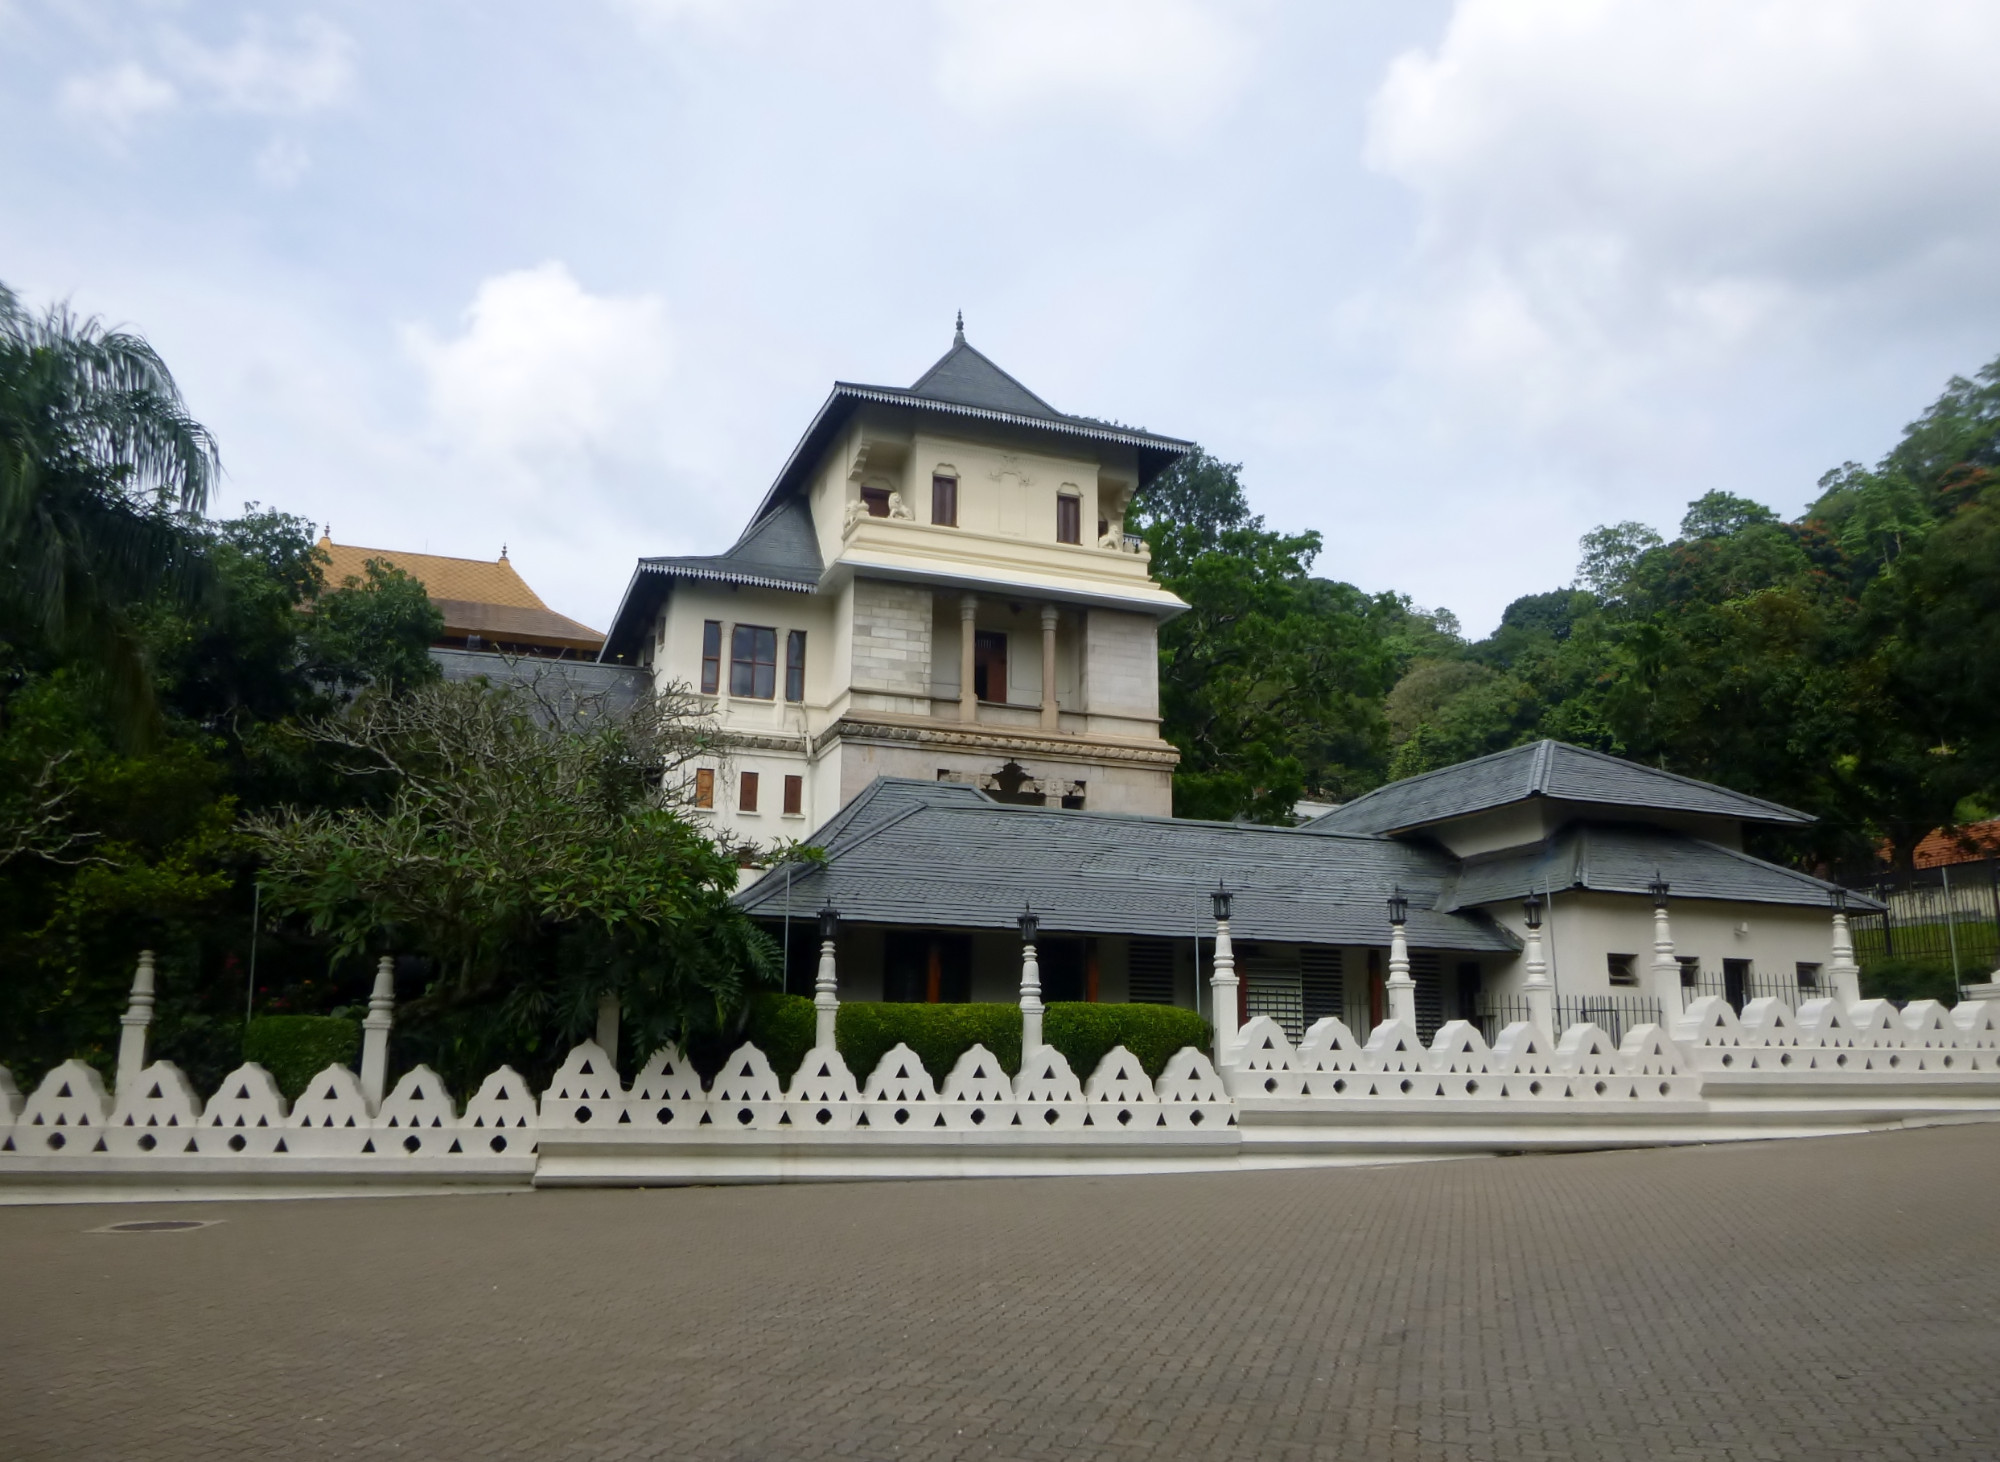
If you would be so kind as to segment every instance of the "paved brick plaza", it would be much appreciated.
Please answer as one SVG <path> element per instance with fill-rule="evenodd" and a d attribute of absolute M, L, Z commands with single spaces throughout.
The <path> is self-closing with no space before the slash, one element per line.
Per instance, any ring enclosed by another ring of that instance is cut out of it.
<path fill-rule="evenodd" d="M 265 1458 L 283 1455 L 583 1458 L 1992 1458 L 2000 1454 L 2000 1125 L 1721 1148 L 1222 1177 L 1091 1179 L 0 1210 L 0 1458 Z M 107 1222 L 171 1214 L 226 1220 L 192 1233 L 85 1234 Z"/>

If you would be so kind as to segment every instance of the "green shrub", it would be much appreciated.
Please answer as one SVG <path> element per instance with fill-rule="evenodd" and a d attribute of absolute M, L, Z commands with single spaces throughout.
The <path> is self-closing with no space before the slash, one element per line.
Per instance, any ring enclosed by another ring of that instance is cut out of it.
<path fill-rule="evenodd" d="M 743 1037 L 764 1052 L 780 1080 L 788 1084 L 807 1052 L 812 1048 L 816 1031 L 816 1008 L 809 997 L 767 992 L 753 996 Z"/>
<path fill-rule="evenodd" d="M 1157 1080 L 1170 1056 L 1188 1045 L 1206 1051 L 1210 1041 L 1209 1024 L 1193 1010 L 1156 1004 L 1059 1002 L 1048 1005 L 1044 1020 L 1044 1036 L 1048 1043 L 1063 1053 L 1080 1081 L 1088 1079 L 1104 1055 L 1121 1044 L 1141 1063 L 1150 1078 Z"/>
<path fill-rule="evenodd" d="M 857 1081 L 866 1082 L 882 1056 L 899 1042 L 909 1045 L 939 1085 L 961 1055 L 976 1043 L 986 1046 L 1009 1074 L 1018 1071 L 1021 1053 L 1021 1019 L 1018 1005 L 1007 1003 L 930 1004 L 926 1003 L 842 1002 L 837 1019 L 835 1043 Z"/>
<path fill-rule="evenodd" d="M 361 1044 L 361 1028 L 357 1022 L 337 1017 L 272 1015 L 252 1019 L 245 1030 L 242 1046 L 244 1060 L 260 1064 L 270 1071 L 287 1100 L 297 1100 L 317 1073 L 334 1063 L 353 1065 Z"/>
<path fill-rule="evenodd" d="M 953 1004 L 842 1002 L 836 1026 L 836 1042 L 854 1077 L 865 1083 L 883 1054 L 901 1041 L 915 1051 L 935 1081 L 941 1084 L 960 1056 L 974 1044 L 985 1044 L 1009 1074 L 1018 1072 L 1021 1054 L 1021 1015 L 1017 1004 L 993 1002 Z M 1205 1049 L 1209 1039 L 1208 1024 L 1193 1011 L 1158 1005 L 1063 1002 L 1049 1005 L 1044 1018 L 1044 1038 L 1067 1058 L 1080 1081 L 1088 1078 L 1107 1051 L 1122 1043 L 1156 1079 L 1169 1058 L 1185 1045 Z M 776 1053 L 764 1047 L 781 1073 L 794 1068 L 810 1044 L 810 1002 L 791 996 L 807 1008 L 806 1030 L 788 1069 L 779 1065 Z"/>
<path fill-rule="evenodd" d="M 1860 979 L 1861 994 L 1865 998 L 1881 998 L 1903 1001 L 1918 999 L 1934 999 L 1949 1006 L 1958 1004 L 1959 989 L 1949 961 L 1918 957 L 1873 959 L 1862 967 Z"/>

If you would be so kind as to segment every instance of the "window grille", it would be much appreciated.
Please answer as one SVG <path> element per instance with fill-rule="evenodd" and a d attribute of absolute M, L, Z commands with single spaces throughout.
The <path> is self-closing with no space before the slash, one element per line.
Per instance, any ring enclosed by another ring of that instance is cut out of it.
<path fill-rule="evenodd" d="M 1174 948 L 1171 942 L 1161 940 L 1135 939 L 1129 943 L 1128 962 L 1128 998 L 1131 1002 L 1170 1005 L 1174 1003 Z"/>
<path fill-rule="evenodd" d="M 1345 1013 L 1344 969 L 1341 950 L 1335 948 L 1305 946 L 1300 949 L 1300 978 L 1304 1020 L 1308 1026 L 1325 1016 L 1343 1017 Z"/>

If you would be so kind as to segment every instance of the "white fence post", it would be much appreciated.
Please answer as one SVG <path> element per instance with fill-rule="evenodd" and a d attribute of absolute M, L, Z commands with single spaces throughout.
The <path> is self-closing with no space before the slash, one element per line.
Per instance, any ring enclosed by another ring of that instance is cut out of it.
<path fill-rule="evenodd" d="M 1846 1008 L 1860 1001 L 1858 964 L 1855 958 L 1846 908 L 1846 889 L 1836 888 L 1832 894 L 1832 952 L 1827 972 L 1836 999 Z"/>
<path fill-rule="evenodd" d="M 1406 936 L 1407 899 L 1398 887 L 1388 900 L 1391 933 L 1388 974 L 1385 986 L 1390 1021 L 1415 1025 L 1415 983 L 1412 976 Z"/>
<path fill-rule="evenodd" d="M 115 1090 L 122 1094 L 130 1094 L 129 1082 L 136 1079 L 147 1063 L 148 1034 L 155 1005 L 155 956 L 152 950 L 142 950 L 139 956 L 127 1011 L 121 1018 L 121 1032 Z"/>
<path fill-rule="evenodd" d="M 1553 990 L 1544 953 L 1542 933 L 1542 900 L 1532 893 L 1524 903 L 1527 928 L 1525 956 L 1525 979 L 1523 989 L 1528 1005 L 1531 1024 L 1548 1040 L 1554 1035 Z"/>
<path fill-rule="evenodd" d="M 1660 1007 L 1661 1020 L 1668 1030 L 1683 1012 L 1683 991 L 1679 963 L 1675 956 L 1668 906 L 1669 885 L 1657 876 L 1651 887 L 1654 899 L 1654 955 L 1652 965 L 1652 981 L 1655 997 Z"/>
<path fill-rule="evenodd" d="M 1214 1038 L 1215 1064 L 1219 1067 L 1230 1061 L 1239 1033 L 1239 979 L 1235 971 L 1230 924 L 1231 894 L 1226 888 L 1219 886 L 1212 896 L 1216 924 L 1215 947 L 1211 964 L 1211 1009 Z"/>
<path fill-rule="evenodd" d="M 1031 910 L 1024 909 L 1018 920 L 1023 943 L 1020 991 L 1020 1004 L 1023 1026 L 1022 1049 L 1024 1061 L 1043 1045 L 1043 1005 L 1036 947 L 1038 919 Z"/>
<path fill-rule="evenodd" d="M 369 1012 L 363 1022 L 364 1032 L 360 1081 L 371 1116 L 379 1111 L 385 1091 L 388 1060 L 388 1037 L 393 1026 L 394 992 L 394 960 L 390 955 L 379 958 L 374 986 L 369 1000 Z"/>
<path fill-rule="evenodd" d="M 815 1050 L 836 1050 L 836 1030 L 838 1010 L 836 948 L 839 914 L 829 901 L 820 912 L 819 923 L 821 940 L 814 999 L 816 1014 Z"/>

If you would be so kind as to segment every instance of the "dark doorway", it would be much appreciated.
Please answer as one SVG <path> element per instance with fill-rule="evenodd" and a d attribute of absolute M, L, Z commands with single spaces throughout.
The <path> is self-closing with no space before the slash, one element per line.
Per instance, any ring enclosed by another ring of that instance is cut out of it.
<path fill-rule="evenodd" d="M 1459 962 L 1456 969 L 1454 1018 L 1467 1021 L 1477 1021 L 1483 982 L 1481 967 L 1477 961 Z"/>
<path fill-rule="evenodd" d="M 1369 949 L 1367 963 L 1369 1002 L 1369 1028 L 1370 1032 L 1386 1020 L 1386 989 L 1381 950 Z"/>
<path fill-rule="evenodd" d="M 915 931 L 889 931 L 884 942 L 884 1001 L 911 1003 L 963 1003 L 970 1000 L 972 958 L 970 935 Z"/>
<path fill-rule="evenodd" d="M 1004 703 L 1008 698 L 1007 634 L 1001 632 L 978 631 L 975 635 L 974 668 L 975 697 L 981 701 Z"/>
<path fill-rule="evenodd" d="M 1725 1000 L 1740 1015 L 1747 998 L 1747 988 L 1750 982 L 1752 962 L 1746 959 L 1725 959 L 1723 963 Z"/>
<path fill-rule="evenodd" d="M 1078 938 L 1044 938 L 1038 944 L 1037 955 L 1044 1003 L 1084 1001 L 1087 993 L 1087 966 L 1085 940 Z"/>

